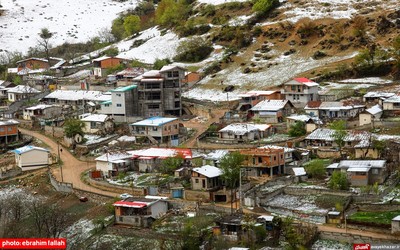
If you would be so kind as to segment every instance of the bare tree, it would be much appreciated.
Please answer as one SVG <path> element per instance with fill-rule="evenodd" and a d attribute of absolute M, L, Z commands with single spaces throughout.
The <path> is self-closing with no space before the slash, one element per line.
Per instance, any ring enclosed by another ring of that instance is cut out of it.
<path fill-rule="evenodd" d="M 50 63 L 50 57 L 49 52 L 50 48 L 50 44 L 49 42 L 52 37 L 53 37 L 54 33 L 50 32 L 47 28 L 42 28 L 40 33 L 39 34 L 40 39 L 38 40 L 39 46 L 43 48 L 46 54 L 46 58 L 48 61 L 49 67 L 51 66 Z"/>

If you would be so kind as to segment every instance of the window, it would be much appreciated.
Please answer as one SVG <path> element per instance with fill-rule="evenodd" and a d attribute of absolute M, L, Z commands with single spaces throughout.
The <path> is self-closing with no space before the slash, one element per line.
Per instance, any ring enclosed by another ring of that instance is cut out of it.
<path fill-rule="evenodd" d="M 175 108 L 180 108 L 180 102 L 178 101 L 176 102 L 175 103 Z"/>
<path fill-rule="evenodd" d="M 372 169 L 372 174 L 376 175 L 379 174 L 379 170 L 377 169 Z"/>
<path fill-rule="evenodd" d="M 139 223 L 139 218 L 136 217 L 135 219 L 135 223 Z"/>
<path fill-rule="evenodd" d="M 119 94 L 115 94 L 119 97 L 121 97 L 121 94 L 117 93 Z"/>
<path fill-rule="evenodd" d="M 175 129 L 178 129 L 178 125 L 176 123 L 174 126 Z"/>
<path fill-rule="evenodd" d="M 97 128 L 97 123 L 95 122 L 90 122 L 90 126 L 93 130 L 93 128 Z"/>
<path fill-rule="evenodd" d="M 195 179 L 195 183 L 199 183 L 199 179 Z"/>
<path fill-rule="evenodd" d="M 11 132 L 12 131 L 12 127 L 8 127 L 8 131 Z"/>
<path fill-rule="evenodd" d="M 159 109 L 159 104 L 148 104 L 148 109 Z"/>
<path fill-rule="evenodd" d="M 117 107 L 122 107 L 122 104 L 116 104 Z"/>
<path fill-rule="evenodd" d="M 153 127 L 153 131 L 158 131 L 158 127 Z"/>
<path fill-rule="evenodd" d="M 274 156 L 274 161 L 276 161 L 276 156 Z"/>
<path fill-rule="evenodd" d="M 5 131 L 3 127 L 1 129 L 0 127 L 0 132 L 4 132 Z"/>
<path fill-rule="evenodd" d="M 261 163 L 262 163 L 262 157 L 258 157 L 258 162 Z"/>
<path fill-rule="evenodd" d="M 296 90 L 296 86 L 294 85 L 292 85 L 291 88 L 291 90 L 294 90 L 292 91 Z"/>
<path fill-rule="evenodd" d="M 179 71 L 173 71 L 173 77 L 179 77 Z"/>

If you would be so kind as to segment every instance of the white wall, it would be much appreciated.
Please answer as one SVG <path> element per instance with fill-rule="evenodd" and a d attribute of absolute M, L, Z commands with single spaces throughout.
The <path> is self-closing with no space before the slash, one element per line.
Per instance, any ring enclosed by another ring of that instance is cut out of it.
<path fill-rule="evenodd" d="M 16 156 L 16 162 L 17 166 L 21 168 L 23 171 L 35 169 L 45 167 L 49 165 L 49 152 L 38 150 L 32 150 L 19 155 L 17 153 Z"/>
<path fill-rule="evenodd" d="M 103 172 L 103 176 L 108 176 L 108 171 L 111 170 L 109 166 L 108 162 L 102 161 L 96 161 L 96 170 L 101 171 Z"/>
<path fill-rule="evenodd" d="M 125 94 L 120 92 L 112 92 L 112 114 L 116 115 L 114 114 L 124 115 L 126 114 L 125 105 Z M 120 104 L 120 107 L 116 106 Z"/>

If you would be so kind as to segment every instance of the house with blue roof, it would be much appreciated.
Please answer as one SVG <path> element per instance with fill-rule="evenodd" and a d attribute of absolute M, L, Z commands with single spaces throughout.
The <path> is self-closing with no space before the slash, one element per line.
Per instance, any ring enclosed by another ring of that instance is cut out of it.
<path fill-rule="evenodd" d="M 132 133 L 137 136 L 145 136 L 150 138 L 154 138 L 158 143 L 165 143 L 171 146 L 177 146 L 179 143 L 179 129 L 180 127 L 178 119 L 173 117 L 161 117 L 157 116 L 155 117 L 151 117 L 147 119 L 137 122 L 130 124 L 132 129 Z"/>
<path fill-rule="evenodd" d="M 22 171 L 32 170 L 41 168 L 49 166 L 52 162 L 51 159 L 51 155 L 49 150 L 44 148 L 28 145 L 14 150 L 13 151 L 15 154 L 16 165 L 22 169 Z"/>

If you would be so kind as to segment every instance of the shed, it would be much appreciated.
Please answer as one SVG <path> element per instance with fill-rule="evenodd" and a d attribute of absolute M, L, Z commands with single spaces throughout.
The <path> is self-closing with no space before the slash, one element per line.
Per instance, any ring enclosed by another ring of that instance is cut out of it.
<path fill-rule="evenodd" d="M 50 160 L 50 151 L 47 149 L 39 147 L 29 145 L 13 150 L 15 154 L 16 165 L 22 169 L 24 171 L 36 169 L 46 167 L 51 163 Z"/>

